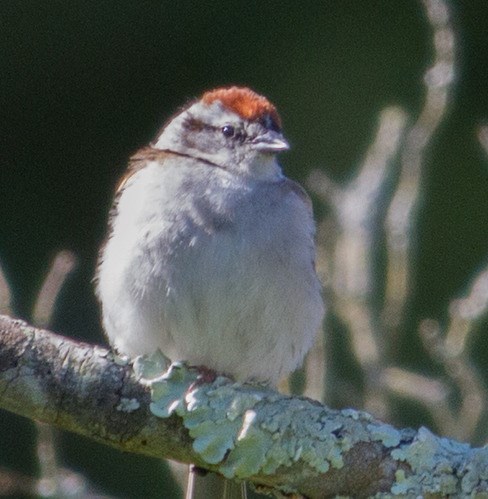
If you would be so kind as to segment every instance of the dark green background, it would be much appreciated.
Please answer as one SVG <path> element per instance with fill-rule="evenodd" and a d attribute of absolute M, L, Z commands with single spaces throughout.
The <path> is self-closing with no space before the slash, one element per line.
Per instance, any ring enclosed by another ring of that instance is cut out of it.
<path fill-rule="evenodd" d="M 415 121 L 423 99 L 422 75 L 432 59 L 430 31 L 419 2 L 413 0 L 269 1 L 241 2 L 154 1 L 2 0 L 0 4 L 0 261 L 13 288 L 16 314 L 27 317 L 49 262 L 58 249 L 71 249 L 79 257 L 79 266 L 62 293 L 53 326 L 60 333 L 103 343 L 91 281 L 114 185 L 130 153 L 150 140 L 163 121 L 188 98 L 217 85 L 232 83 L 248 85 L 269 97 L 279 108 L 293 150 L 281 159 L 285 170 L 293 179 L 304 180 L 311 168 L 322 168 L 338 181 L 350 179 L 375 131 L 378 112 L 388 103 L 403 106 Z M 488 237 L 488 159 L 476 139 L 476 128 L 488 120 L 488 1 L 453 1 L 460 64 L 450 114 L 432 143 L 425 170 L 415 266 L 415 291 L 410 309 L 411 335 L 420 317 L 445 318 L 448 299 L 465 291 L 469 278 L 486 262 Z M 161 497 L 163 475 L 158 462 L 117 453 L 73 436 L 62 436 L 61 455 L 66 464 L 87 474 L 103 491 L 123 497 Z M 35 473 L 35 461 L 31 425 L 6 413 L 0 413 L 0 465 Z M 474 361 L 486 372 L 488 354 L 487 327 L 482 327 L 476 338 Z M 404 348 L 402 363 L 420 366 L 418 347 Z M 416 424 L 422 421 L 401 421 L 405 424 Z M 317 206 L 318 218 L 324 212 Z"/>

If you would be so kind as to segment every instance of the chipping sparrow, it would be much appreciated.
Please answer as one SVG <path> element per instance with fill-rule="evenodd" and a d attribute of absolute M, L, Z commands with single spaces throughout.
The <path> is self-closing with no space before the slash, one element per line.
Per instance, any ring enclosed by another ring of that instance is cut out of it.
<path fill-rule="evenodd" d="M 229 87 L 210 91 L 183 109 L 167 123 L 153 144 L 140 150 L 131 158 L 127 172 L 119 185 L 111 217 L 109 236 L 100 256 L 97 291 L 102 306 L 103 324 L 110 342 L 118 352 L 132 356 L 160 350 L 173 360 L 182 360 L 230 375 L 240 381 L 258 381 L 273 384 L 299 366 L 311 346 L 324 314 L 319 282 L 314 267 L 314 226 L 310 201 L 300 186 L 284 176 L 276 160 L 276 154 L 289 148 L 281 133 L 280 119 L 274 106 L 265 98 L 246 88 Z M 245 485 L 209 477 L 203 482 L 200 476 L 191 474 L 186 498 L 217 497 L 218 489 L 224 497 L 246 497 Z M 209 487 L 210 478 L 217 490 Z"/>
<path fill-rule="evenodd" d="M 274 384 L 301 364 L 322 322 L 324 311 L 319 282 L 314 267 L 314 225 L 310 201 L 301 187 L 284 176 L 275 155 L 289 147 L 281 132 L 280 118 L 274 106 L 265 98 L 246 88 L 230 87 L 210 91 L 184 108 L 169 120 L 153 143 L 132 156 L 126 173 L 119 185 L 111 217 L 108 239 L 101 252 L 98 273 L 97 292 L 102 306 L 103 324 L 110 343 L 118 352 L 132 356 L 153 352 L 158 348 L 172 360 L 182 360 L 233 376 L 237 381 L 256 381 Z"/>

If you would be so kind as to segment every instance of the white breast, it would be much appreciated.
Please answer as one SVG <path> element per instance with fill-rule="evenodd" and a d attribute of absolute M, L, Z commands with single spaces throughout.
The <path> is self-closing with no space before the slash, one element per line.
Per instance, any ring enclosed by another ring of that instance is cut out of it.
<path fill-rule="evenodd" d="M 252 181 L 204 164 L 192 163 L 185 167 L 168 159 L 163 166 L 155 162 L 136 173 L 129 181 L 120 198 L 111 236 L 103 252 L 99 273 L 98 294 L 102 304 L 104 326 L 110 341 L 119 351 L 132 356 L 160 349 L 173 360 L 184 360 L 232 375 L 239 380 L 255 380 L 275 382 L 298 366 L 311 345 L 323 317 L 323 308 L 319 284 L 313 268 L 313 221 L 305 204 L 283 177 L 270 181 Z"/>

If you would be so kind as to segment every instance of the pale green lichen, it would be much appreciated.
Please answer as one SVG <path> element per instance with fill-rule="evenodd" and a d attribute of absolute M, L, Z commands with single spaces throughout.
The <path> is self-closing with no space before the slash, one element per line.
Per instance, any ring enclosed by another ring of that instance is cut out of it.
<path fill-rule="evenodd" d="M 374 424 L 370 424 L 366 427 L 370 432 L 372 440 L 380 441 L 386 447 L 396 447 L 400 443 L 401 437 L 401 433 L 390 425 L 382 423 L 376 423 Z"/>
<path fill-rule="evenodd" d="M 184 397 L 190 385 L 197 381 L 197 375 L 185 368 L 185 366 L 179 363 L 175 363 L 170 366 L 169 370 L 158 377 L 154 377 L 150 382 L 152 403 L 150 405 L 150 409 L 153 414 L 162 418 L 166 418 L 176 412 L 180 415 L 185 414 L 186 406 Z"/>
<path fill-rule="evenodd" d="M 341 411 L 341 414 L 354 420 L 357 421 L 361 419 L 364 421 L 372 421 L 373 417 L 368 413 L 350 408 L 346 408 Z"/>
<path fill-rule="evenodd" d="M 468 445 L 435 436 L 427 428 L 420 428 L 414 440 L 392 451 L 392 457 L 407 464 L 413 472 L 408 475 L 398 475 L 396 483 L 392 486 L 392 493 L 401 495 L 405 494 L 436 493 L 442 495 L 459 494 L 460 479 L 463 473 L 464 463 L 468 460 L 472 451 Z"/>
<path fill-rule="evenodd" d="M 404 470 L 400 469 L 395 472 L 395 482 L 392 487 L 391 492 L 395 495 L 402 495 L 407 493 L 409 489 L 410 485 L 406 477 Z"/>
<path fill-rule="evenodd" d="M 130 413 L 140 408 L 140 403 L 134 398 L 130 399 L 123 397 L 122 397 L 119 404 L 116 408 L 116 410 L 123 412 Z"/>
<path fill-rule="evenodd" d="M 485 448 L 473 450 L 471 458 L 468 464 L 463 468 L 464 474 L 461 482 L 461 486 L 463 494 L 473 494 L 478 493 L 482 490 L 487 490 L 488 486 L 488 447 L 483 447 Z M 488 496 L 485 492 L 485 497 Z"/>
<path fill-rule="evenodd" d="M 322 473 L 326 472 L 331 468 L 340 468 L 344 466 L 343 453 L 360 440 L 366 440 L 368 435 L 363 426 L 357 422 L 364 414 L 349 410 L 346 419 L 356 428 L 354 433 L 349 426 L 336 422 L 336 412 L 332 415 L 321 406 L 304 399 L 287 398 L 263 388 L 232 383 L 227 378 L 218 378 L 210 384 L 200 382 L 196 371 L 189 370 L 182 364 L 173 364 L 167 372 L 162 373 L 157 370 L 165 365 L 156 358 L 140 358 L 137 365 L 137 371 L 143 382 L 150 384 L 152 401 L 150 408 L 154 415 L 165 418 L 175 413 L 182 417 L 184 425 L 193 439 L 193 449 L 209 464 L 221 464 L 219 471 L 227 477 L 245 478 L 258 473 L 271 474 L 281 466 L 288 466 L 299 461 Z M 378 434 L 378 439 L 392 439 L 392 433 L 386 430 Z"/>
<path fill-rule="evenodd" d="M 236 476 L 248 476 L 257 473 L 266 459 L 266 453 L 271 445 L 270 439 L 270 435 L 262 432 L 254 424 L 256 413 L 252 410 L 248 410 L 244 416 L 243 426 L 238 436 L 236 446 L 230 454 L 221 468 L 222 473 L 229 478 Z"/>
<path fill-rule="evenodd" d="M 231 384 L 224 378 L 218 378 L 211 387 L 205 385 L 195 388 L 185 395 L 186 409 L 184 413 L 179 414 L 183 416 L 184 424 L 189 430 L 190 434 L 194 439 L 193 447 L 207 462 L 215 464 L 223 460 L 228 451 L 234 449 L 236 437 L 241 430 L 245 413 L 252 408 L 262 399 L 262 395 L 253 390 L 241 389 L 239 398 L 235 396 L 238 385 Z"/>
<path fill-rule="evenodd" d="M 460 494 L 460 482 L 462 478 L 462 491 L 465 496 L 485 485 L 478 480 L 488 481 L 488 449 L 480 449 L 477 455 L 466 445 L 437 437 L 423 427 L 414 436 L 413 431 L 401 432 L 390 426 L 376 421 L 365 413 L 349 409 L 340 412 L 329 410 L 307 399 L 285 397 L 260 387 L 236 384 L 220 376 L 209 384 L 199 377 L 198 371 L 189 369 L 182 363 L 172 364 L 168 371 L 162 373 L 159 369 L 164 367 L 164 361 L 157 357 L 139 361 L 137 368 L 141 381 L 150 386 L 152 402 L 150 408 L 155 416 L 166 418 L 175 413 L 179 415 L 193 440 L 193 448 L 205 462 L 214 465 L 219 464 L 219 472 L 229 478 L 243 479 L 258 474 L 273 474 L 278 468 L 290 466 L 297 463 L 323 474 L 333 468 L 339 469 L 344 466 L 344 454 L 360 442 L 378 441 L 386 448 L 391 448 L 391 458 L 406 464 L 406 469 L 398 469 L 389 496 L 415 496 L 427 493 L 448 494 Z"/>
<path fill-rule="evenodd" d="M 136 375 L 137 379 L 143 379 L 147 381 L 154 380 L 164 374 L 171 364 L 170 360 L 158 349 L 150 355 L 145 355 L 136 357 L 133 363 L 133 369 Z"/>

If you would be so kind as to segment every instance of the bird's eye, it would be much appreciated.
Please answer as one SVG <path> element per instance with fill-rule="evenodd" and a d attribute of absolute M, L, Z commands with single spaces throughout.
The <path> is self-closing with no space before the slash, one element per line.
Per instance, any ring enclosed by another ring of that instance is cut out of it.
<path fill-rule="evenodd" d="M 221 130 L 223 135 L 228 138 L 234 136 L 235 132 L 235 130 L 233 126 L 229 125 L 224 125 Z"/>

